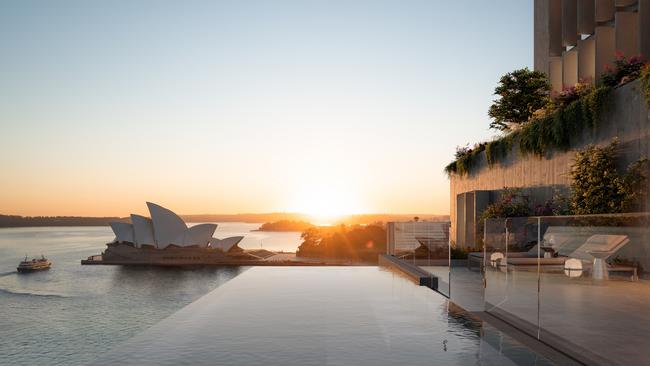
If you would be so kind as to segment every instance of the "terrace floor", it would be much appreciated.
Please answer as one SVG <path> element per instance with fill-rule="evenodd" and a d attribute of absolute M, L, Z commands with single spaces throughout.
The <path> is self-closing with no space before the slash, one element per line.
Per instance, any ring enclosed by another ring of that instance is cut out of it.
<path fill-rule="evenodd" d="M 506 273 L 493 271 L 488 273 L 485 299 L 488 304 L 485 309 L 492 312 L 504 312 L 532 325 L 539 325 L 541 340 L 555 342 L 560 338 L 565 345 L 595 362 L 626 365 L 650 364 L 650 349 L 647 335 L 650 328 L 650 282 L 643 280 L 633 282 L 622 279 L 614 279 L 607 281 L 595 281 L 590 278 L 572 279 L 562 274 L 552 273 L 543 273 L 539 282 L 539 296 L 537 296 L 538 281 L 536 272 L 522 271 L 510 271 Z"/>
<path fill-rule="evenodd" d="M 479 312 L 486 311 L 514 325 L 550 345 L 566 351 L 570 355 L 587 361 L 591 364 L 624 365 L 650 364 L 650 351 L 647 334 L 650 327 L 650 281 L 642 280 L 633 282 L 623 277 L 613 277 L 608 281 L 596 281 L 588 277 L 570 278 L 562 273 L 541 273 L 538 292 L 538 277 L 535 271 L 511 269 L 507 272 L 488 269 L 486 280 L 487 286 L 483 292 L 482 275 L 478 270 L 469 270 L 465 267 L 452 267 L 451 274 L 446 266 L 420 266 L 437 277 L 450 278 L 450 299 L 468 311 Z"/>

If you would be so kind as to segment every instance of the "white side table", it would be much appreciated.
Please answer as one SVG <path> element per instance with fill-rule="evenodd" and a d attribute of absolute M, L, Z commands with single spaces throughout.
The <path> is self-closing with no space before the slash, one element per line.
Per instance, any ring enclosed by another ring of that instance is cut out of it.
<path fill-rule="evenodd" d="M 554 253 L 554 251 L 553 247 L 549 246 L 540 246 L 540 250 L 541 248 L 544 252 L 543 258 L 552 258 Z"/>
<path fill-rule="evenodd" d="M 592 278 L 596 280 L 609 280 L 609 275 L 607 269 L 607 265 L 605 259 L 612 253 L 608 251 L 586 251 L 594 257 L 592 273 Z"/>

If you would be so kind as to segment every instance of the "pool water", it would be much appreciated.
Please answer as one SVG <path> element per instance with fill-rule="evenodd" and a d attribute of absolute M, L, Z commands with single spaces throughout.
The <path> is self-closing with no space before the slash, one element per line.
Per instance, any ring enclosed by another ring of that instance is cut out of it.
<path fill-rule="evenodd" d="M 376 267 L 255 267 L 244 272 L 157 324 L 118 346 L 97 361 L 97 365 L 327 365 L 547 365 L 551 362 L 493 328 L 473 318 L 439 294 L 427 288 L 418 286 L 398 274 Z"/>

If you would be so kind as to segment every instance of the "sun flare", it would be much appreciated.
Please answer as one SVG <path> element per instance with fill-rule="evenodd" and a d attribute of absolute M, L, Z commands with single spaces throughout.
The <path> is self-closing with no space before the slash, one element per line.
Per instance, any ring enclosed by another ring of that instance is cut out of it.
<path fill-rule="evenodd" d="M 348 191 L 340 187 L 325 185 L 311 186 L 298 191 L 295 195 L 291 211 L 304 213 L 311 216 L 315 223 L 320 224 L 329 224 L 339 217 L 360 212 L 360 208 L 356 197 Z"/>

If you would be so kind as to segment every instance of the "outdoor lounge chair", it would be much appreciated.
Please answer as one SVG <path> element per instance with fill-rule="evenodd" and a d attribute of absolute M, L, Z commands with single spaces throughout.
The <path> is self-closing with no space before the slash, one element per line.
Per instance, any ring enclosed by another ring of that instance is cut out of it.
<path fill-rule="evenodd" d="M 546 230 L 542 239 L 542 247 L 553 248 L 553 252 L 562 257 L 569 257 L 576 249 L 584 244 L 588 238 L 594 234 L 591 230 L 587 230 L 583 227 L 565 226 L 549 226 Z M 517 265 L 530 265 L 537 264 L 537 245 L 527 252 L 509 252 L 507 258 L 531 258 L 535 261 L 527 260 L 520 260 Z M 470 261 L 480 261 L 483 257 L 483 252 L 472 252 L 468 257 L 468 269 L 471 265 Z M 563 263 L 561 259 L 545 258 L 547 265 L 562 265 Z M 489 260 L 485 259 L 482 264 L 487 265 Z M 513 236 L 510 240 L 515 240 Z M 503 243 L 504 248 L 506 243 Z"/>
<path fill-rule="evenodd" d="M 574 248 L 569 250 L 569 254 L 577 247 L 584 243 L 588 236 L 578 235 L 575 231 L 575 227 L 551 226 L 545 231 L 542 243 L 542 247 L 553 247 L 556 252 L 564 248 Z M 488 265 L 489 259 L 485 259 L 482 252 L 471 252 L 468 254 L 467 265 L 468 270 L 472 268 L 472 262 L 478 262 L 482 268 L 483 266 Z M 536 258 L 538 255 L 538 248 L 536 244 L 528 252 L 512 252 L 508 253 L 508 258 Z M 516 240 L 513 234 L 511 233 L 510 241 L 514 242 Z M 505 243 L 501 243 L 504 247 L 505 247 Z"/>
<path fill-rule="evenodd" d="M 471 262 L 479 262 L 481 269 L 489 263 L 489 259 L 484 258 L 484 252 L 469 252 L 467 260 L 467 268 L 470 269 L 472 268 Z M 531 249 L 525 252 L 514 252 L 507 254 L 511 258 L 536 258 L 538 253 L 538 248 L 535 244 Z M 488 258 L 489 258 L 491 253 L 488 253 Z"/>
<path fill-rule="evenodd" d="M 506 264 L 514 266 L 530 266 L 534 265 L 549 266 L 563 266 L 565 261 L 569 258 L 581 259 L 586 268 L 591 268 L 592 276 L 603 279 L 607 277 L 607 272 L 632 272 L 632 279 L 637 280 L 637 268 L 633 266 L 620 266 L 607 264 L 605 260 L 628 243 L 630 241 L 627 235 L 591 235 L 585 242 L 569 255 L 551 258 L 517 258 L 510 256 L 506 260 Z"/>

